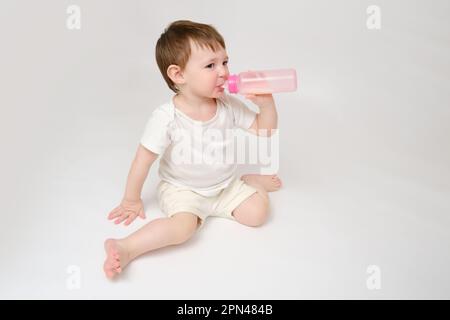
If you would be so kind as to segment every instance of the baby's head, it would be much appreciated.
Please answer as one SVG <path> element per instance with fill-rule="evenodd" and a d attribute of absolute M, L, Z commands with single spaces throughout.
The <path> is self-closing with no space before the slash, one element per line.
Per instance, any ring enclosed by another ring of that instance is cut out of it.
<path fill-rule="evenodd" d="M 223 89 L 220 87 L 229 76 L 228 61 L 224 39 L 213 26 L 208 25 L 185 20 L 180 20 L 170 24 L 161 35 L 157 42 L 155 51 L 157 64 L 162 74 L 170 89 L 176 93 L 189 93 L 197 96 L 215 98 L 223 95 Z"/>

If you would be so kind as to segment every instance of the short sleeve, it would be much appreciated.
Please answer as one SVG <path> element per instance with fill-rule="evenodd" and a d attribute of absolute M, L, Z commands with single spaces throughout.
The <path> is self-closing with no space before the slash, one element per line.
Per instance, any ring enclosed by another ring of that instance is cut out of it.
<path fill-rule="evenodd" d="M 227 94 L 227 99 L 233 111 L 234 117 L 234 122 L 235 126 L 245 129 L 250 128 L 256 117 L 257 113 L 253 111 L 243 102 L 237 98 Z"/>
<path fill-rule="evenodd" d="M 144 147 L 153 152 L 157 154 L 162 154 L 167 147 L 170 143 L 168 131 L 169 124 L 172 120 L 169 113 L 161 108 L 157 108 L 159 109 L 154 110 L 151 115 L 146 124 L 144 132 L 141 138 L 140 142 Z"/>

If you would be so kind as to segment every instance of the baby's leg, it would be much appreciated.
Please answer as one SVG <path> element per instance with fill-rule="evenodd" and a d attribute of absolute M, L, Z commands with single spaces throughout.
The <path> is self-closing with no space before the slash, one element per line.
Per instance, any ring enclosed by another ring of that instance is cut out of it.
<path fill-rule="evenodd" d="M 129 262 L 146 252 L 167 246 L 180 244 L 188 240 L 194 234 L 197 229 L 198 223 L 198 217 L 192 213 L 186 212 L 180 212 L 169 218 L 163 218 L 155 219 L 127 237 L 123 239 L 113 240 L 115 239 L 109 239 L 105 241 L 105 248 L 107 256 L 104 266 L 104 270 L 108 278 L 112 278 L 123 270 Z"/>
<path fill-rule="evenodd" d="M 249 226 L 255 227 L 263 225 L 268 218 L 269 210 L 269 197 L 267 187 L 261 181 L 271 184 L 273 179 L 272 176 L 252 175 L 247 175 L 240 178 L 257 190 L 257 192 L 253 194 L 241 203 L 238 207 L 233 210 L 232 214 L 239 223 Z"/>
<path fill-rule="evenodd" d="M 264 188 L 267 192 L 271 192 L 276 191 L 280 189 L 282 185 L 281 181 L 277 175 L 268 175 L 252 174 L 242 175 L 241 179 L 245 182 L 250 185 L 258 185 Z"/>

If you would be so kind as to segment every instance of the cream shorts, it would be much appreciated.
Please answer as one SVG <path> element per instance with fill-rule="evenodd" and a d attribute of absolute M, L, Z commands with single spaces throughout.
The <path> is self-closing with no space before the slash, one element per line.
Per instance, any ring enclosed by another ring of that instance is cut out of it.
<path fill-rule="evenodd" d="M 179 187 L 165 181 L 160 181 L 157 187 L 157 193 L 160 209 L 169 217 L 179 212 L 189 212 L 197 215 L 200 219 L 200 227 L 202 227 L 206 218 L 209 216 L 221 217 L 236 220 L 232 214 L 233 210 L 241 203 L 258 190 L 236 177 L 225 189 L 223 189 L 218 195 L 209 197 L 203 196 L 191 190 L 187 187 Z"/>

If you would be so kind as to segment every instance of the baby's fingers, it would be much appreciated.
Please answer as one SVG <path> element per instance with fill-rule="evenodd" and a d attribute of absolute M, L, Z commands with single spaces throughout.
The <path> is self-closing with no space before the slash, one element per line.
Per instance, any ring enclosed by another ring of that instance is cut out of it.
<path fill-rule="evenodd" d="M 143 208 L 141 208 L 139 212 L 139 216 L 143 219 L 147 218 L 146 217 L 145 213 Z"/>
<path fill-rule="evenodd" d="M 132 213 L 125 222 L 124 225 L 128 226 L 130 224 L 136 219 L 137 215 L 138 214 Z"/>
<path fill-rule="evenodd" d="M 121 209 L 120 211 L 121 207 L 119 206 L 117 207 L 110 212 L 108 216 L 108 219 L 111 220 L 121 215 Z"/>
<path fill-rule="evenodd" d="M 128 212 L 123 212 L 125 213 L 122 213 L 118 219 L 113 223 L 118 224 L 119 224 L 124 221 L 124 220 L 128 218 L 129 214 Z"/>

